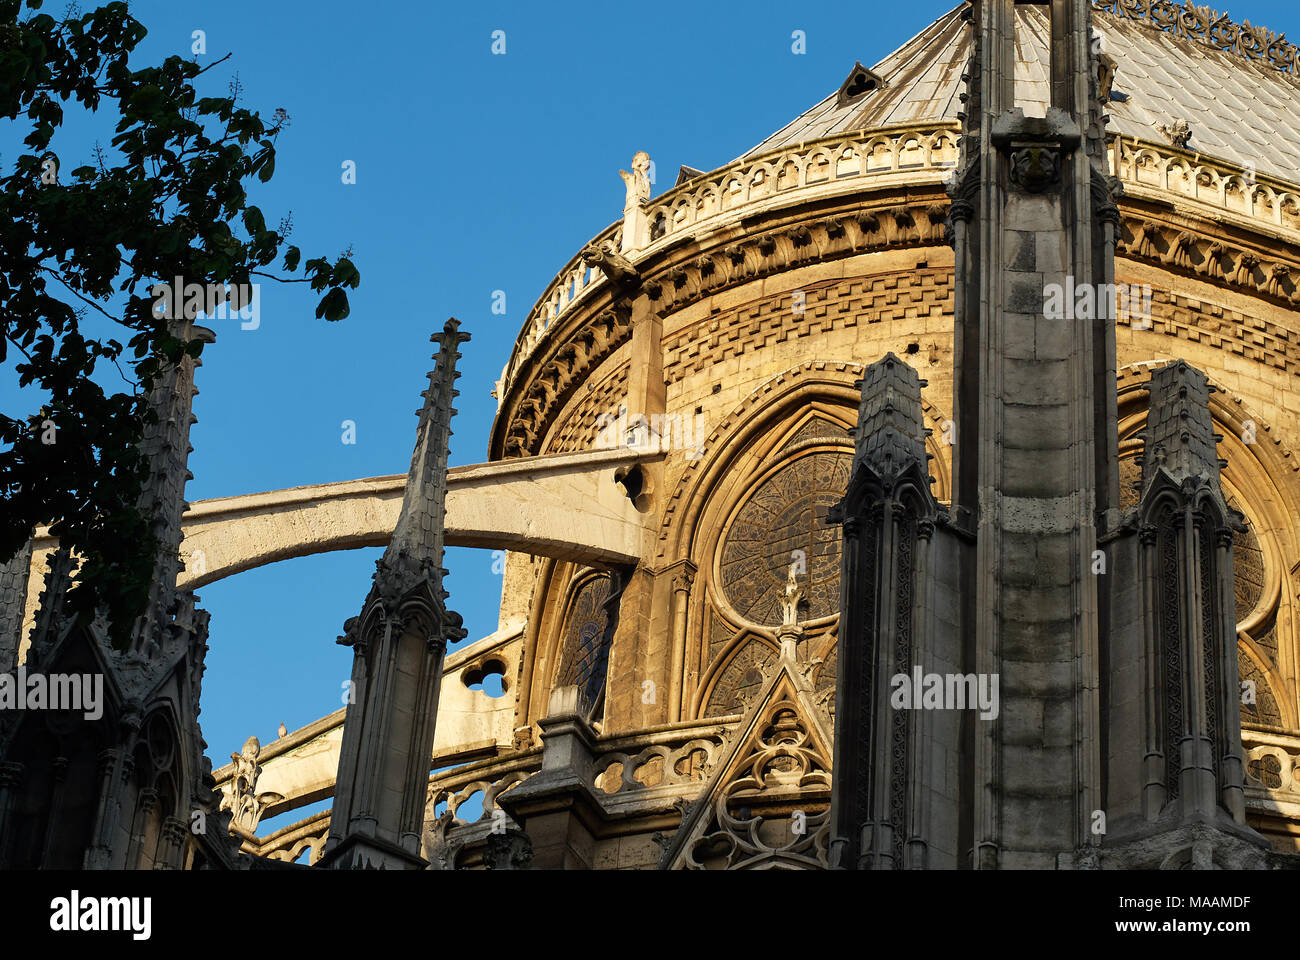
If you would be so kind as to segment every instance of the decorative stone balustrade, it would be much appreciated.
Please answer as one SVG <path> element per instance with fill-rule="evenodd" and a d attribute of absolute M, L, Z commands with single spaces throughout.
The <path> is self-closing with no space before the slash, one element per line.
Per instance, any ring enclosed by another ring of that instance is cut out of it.
<path fill-rule="evenodd" d="M 666 731 L 607 741 L 608 749 L 597 755 L 593 786 L 616 807 L 622 801 L 644 801 L 649 793 L 694 795 L 713 772 L 721 754 L 726 724 L 718 723 L 712 726 Z M 433 849 L 452 851 L 488 833 L 498 798 L 540 770 L 540 750 L 506 759 L 485 760 L 434 775 L 430 780 L 426 829 L 431 828 L 437 839 Z M 1248 729 L 1243 732 L 1248 810 L 1257 814 L 1300 810 L 1300 736 Z M 262 838 L 251 838 L 245 841 L 244 850 L 271 859 L 294 863 L 308 849 L 307 863 L 315 863 L 321 854 L 328 835 L 330 811 L 323 810 Z M 472 818 L 457 815 L 473 794 L 482 792 L 482 810 Z M 438 815 L 433 811 L 445 801 L 447 806 Z"/>
<path fill-rule="evenodd" d="M 684 240 L 701 238 L 756 211 L 794 206 L 824 195 L 849 194 L 894 183 L 922 183 L 943 181 L 957 162 L 957 124 L 948 122 L 864 132 L 851 137 L 839 134 L 741 160 L 677 186 L 644 205 L 650 242 L 633 256 L 638 263 Z M 1112 136 L 1109 147 L 1110 171 L 1124 182 L 1132 197 L 1171 195 L 1241 219 L 1242 224 L 1300 243 L 1300 188 L 1152 141 Z M 538 349 L 557 320 L 606 282 L 600 272 L 583 264 L 580 253 L 567 263 L 531 311 L 495 391 L 500 405 L 521 368 Z M 600 233 L 591 243 L 621 242 L 621 220 Z"/>
<path fill-rule="evenodd" d="M 1129 195 L 1139 197 L 1145 192 L 1169 194 L 1239 216 L 1270 233 L 1284 231 L 1287 239 L 1295 242 L 1300 234 L 1300 192 L 1282 182 L 1260 177 L 1253 171 L 1215 163 L 1191 153 L 1130 138 L 1115 137 L 1109 143 L 1110 171 L 1122 180 Z"/>
<path fill-rule="evenodd" d="M 490 764 L 476 763 L 431 777 L 426 814 L 427 819 L 447 817 L 456 824 L 465 825 L 491 819 L 497 809 L 496 799 L 526 780 L 541 768 L 540 752 L 523 756 L 504 765 L 495 762 Z M 478 815 L 470 819 L 459 816 L 460 809 L 473 795 L 482 794 L 482 807 Z M 439 812 L 437 808 L 445 802 L 445 810 Z"/>
<path fill-rule="evenodd" d="M 1195 40 L 1249 59 L 1262 61 L 1288 74 L 1296 75 L 1300 49 L 1272 31 L 1246 21 L 1241 24 L 1234 23 L 1227 14 L 1220 14 L 1208 5 L 1197 5 L 1187 0 L 1181 4 L 1166 0 L 1093 0 L 1093 8 L 1142 22 L 1181 38 Z"/>
<path fill-rule="evenodd" d="M 1280 802 L 1300 805 L 1300 740 L 1299 736 L 1246 729 L 1242 732 L 1246 769 L 1246 789 L 1249 808 L 1267 808 Z"/>
<path fill-rule="evenodd" d="M 645 795 L 645 791 L 665 788 L 676 794 L 683 785 L 692 785 L 695 791 L 713 773 L 723 745 L 725 728 L 719 725 L 716 729 L 705 730 L 693 729 L 637 749 L 646 739 L 599 755 L 596 760 L 593 787 L 611 799 L 623 799 L 633 794 Z"/>
<path fill-rule="evenodd" d="M 855 136 L 835 135 L 741 160 L 675 187 L 645 205 L 645 217 L 649 225 L 649 245 L 634 257 L 640 261 L 688 236 L 697 237 L 737 218 L 738 211 L 769 205 L 773 207 L 792 205 L 818 195 L 852 193 L 862 189 L 867 178 L 885 184 L 892 180 L 910 183 L 925 179 L 940 181 L 957 162 L 956 123 L 933 123 L 861 133 Z M 606 281 L 600 273 L 585 267 L 579 254 L 566 264 L 529 314 L 495 394 L 501 403 L 521 366 L 533 354 L 556 319 Z M 621 221 L 597 235 L 591 246 L 611 239 L 617 247 L 621 242 Z"/>
<path fill-rule="evenodd" d="M 646 205 L 651 239 L 645 255 L 672 244 L 684 230 L 696 237 L 708 232 L 714 225 L 733 220 L 735 211 L 756 205 L 770 198 L 785 207 L 787 194 L 828 187 L 838 188 L 847 181 L 903 175 L 912 183 L 918 173 L 929 173 L 932 180 L 941 180 L 957 163 L 956 127 L 949 124 L 932 124 L 926 126 L 884 130 L 847 137 L 841 134 L 745 160 L 685 183 Z M 844 193 L 860 188 L 856 184 Z"/>
<path fill-rule="evenodd" d="M 577 302 L 585 299 L 590 292 L 606 282 L 603 274 L 597 268 L 586 265 L 579 251 L 559 272 L 543 293 L 528 315 L 511 356 L 493 393 L 500 403 L 519 368 L 531 355 L 555 320 Z M 617 222 L 596 235 L 583 249 L 609 242 L 617 248 L 622 239 L 622 222 Z"/>
<path fill-rule="evenodd" d="M 314 865 L 323 853 L 328 837 L 330 810 L 321 810 L 301 820 L 287 826 L 259 840 L 245 841 L 242 850 L 271 859 L 287 862 L 297 862 L 304 851 L 309 850 L 306 864 Z"/>

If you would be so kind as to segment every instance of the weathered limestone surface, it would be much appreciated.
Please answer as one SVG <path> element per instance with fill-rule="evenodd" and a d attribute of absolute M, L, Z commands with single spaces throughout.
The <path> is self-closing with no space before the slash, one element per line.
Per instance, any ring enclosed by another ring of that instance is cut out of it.
<path fill-rule="evenodd" d="M 838 92 L 737 161 L 710 173 L 691 172 L 658 198 L 647 195 L 639 156 L 624 186 L 610 176 L 612 224 L 563 267 L 529 313 L 498 387 L 489 465 L 449 470 L 445 541 L 507 550 L 498 634 L 445 662 L 433 756 L 465 767 L 435 775 L 430 791 L 452 814 L 425 813 L 440 863 L 454 867 L 513 862 L 517 851 L 488 851 L 493 800 L 476 822 L 460 794 L 515 789 L 541 768 L 541 728 L 583 637 L 614 624 L 602 707 L 587 721 L 605 816 L 531 823 L 543 856 L 571 856 L 578 866 L 650 866 L 683 817 L 671 802 L 698 798 L 720 755 L 718 739 L 738 725 L 780 652 L 777 625 L 749 600 L 783 584 L 794 534 L 822 523 L 814 473 L 788 469 L 802 458 L 851 456 L 864 367 L 892 351 L 926 379 L 921 402 L 935 500 L 962 505 L 953 457 L 974 434 L 957 409 L 978 409 L 953 381 L 962 348 L 953 331 L 959 296 L 945 222 L 954 206 L 943 185 L 958 160 L 959 110 L 978 115 L 978 105 L 958 101 L 974 31 L 957 9 L 872 70 L 885 86 L 857 97 Z M 1220 387 L 1208 404 L 1220 442 L 1222 493 L 1250 525 L 1237 541 L 1236 623 L 1242 677 L 1259 684 L 1259 709 L 1244 713 L 1245 815 L 1281 848 L 1300 849 L 1300 698 L 1297 694 L 1300 481 L 1294 447 L 1300 435 L 1300 337 L 1294 313 L 1300 301 L 1300 189 L 1286 169 L 1300 154 L 1281 149 L 1257 157 L 1259 129 L 1282 131 L 1299 115 L 1292 81 L 1173 25 L 1178 40 L 1112 3 L 1093 20 L 1118 62 L 1108 83 L 1130 99 L 1113 102 L 1098 165 L 1125 183 L 1115 247 L 1116 280 L 1151 287 L 1151 315 L 1114 321 L 1118 468 L 1131 485 L 1147 416 L 1145 385 L 1153 369 L 1182 357 Z M 1016 221 L 992 266 L 1015 279 L 995 293 L 1007 303 L 999 377 L 1016 391 L 993 416 L 1015 493 L 984 499 L 998 519 L 1001 546 L 979 566 L 1001 566 L 1007 673 L 1001 746 L 1032 775 L 1012 784 L 1010 812 L 1042 840 L 1060 833 L 1065 757 L 1079 736 L 1076 676 L 1063 676 L 1065 617 L 1042 615 L 1043 604 L 1075 616 L 1076 502 L 1059 491 L 1064 462 L 1081 448 L 1065 411 L 1077 385 L 1041 372 L 1069 364 L 1078 347 L 1026 306 L 1035 287 L 1076 267 L 1063 245 L 1035 235 L 1046 215 L 1031 194 L 1006 211 Z M 274 559 L 389 541 L 403 478 L 379 478 L 207 501 L 186 513 L 183 584 L 194 586 Z M 643 471 L 639 506 L 612 474 L 630 463 L 596 449 L 602 418 L 621 409 L 702 423 L 702 440 L 658 453 Z M 260 789 L 286 797 L 266 810 L 284 812 L 319 794 L 330 735 L 298 736 L 262 745 Z M 974 840 L 942 812 L 974 744 L 930 737 L 930 862 L 968 862 Z M 1053 98 L 1044 9 L 1017 3 L 1019 107 L 1045 120 Z M 1176 129 L 1175 104 L 1203 74 L 1231 90 L 1245 72 L 1272 93 L 1258 126 L 1212 97 L 1196 97 L 1190 140 L 1181 146 L 1148 121 Z M 933 631 L 960 630 L 960 597 L 975 589 L 952 550 L 931 549 Z M 803 668 L 817 698 L 833 690 L 840 659 L 837 614 L 807 622 Z M 330 818 L 322 813 L 262 838 L 257 851 L 281 860 L 322 853 Z M 1117 615 L 1138 602 L 1139 545 L 1124 537 L 1105 542 Z M 632 570 L 612 621 L 576 608 L 583 588 L 606 567 Z M 1137 840 L 1126 863 L 1179 860 L 1201 840 L 1202 823 L 1168 840 Z M 46 570 L 50 543 L 37 543 L 22 595 L 29 626 Z M 1142 687 L 1122 671 L 1109 691 L 1115 714 L 1140 709 Z M 495 701 L 466 686 L 503 660 L 508 693 Z M 1111 790 L 1140 792 L 1145 776 L 1122 765 L 1112 743 Z M 762 563 L 750 570 L 724 558 L 744 534 Z M 598 510 L 601 543 L 584 527 L 600 485 L 618 507 Z M 758 490 L 773 509 L 761 536 L 747 519 Z M 568 466 L 534 484 L 535 466 L 554 456 Z M 934 653 L 935 670 L 974 670 Z M 1047 866 L 1046 839 L 1023 856 Z M 1127 52 L 1149 69 L 1126 72 Z M 1159 77 L 1193 75 L 1177 89 Z M 1243 131 L 1228 144 L 1219 128 Z M 1042 797 L 1033 778 L 1053 781 Z"/>

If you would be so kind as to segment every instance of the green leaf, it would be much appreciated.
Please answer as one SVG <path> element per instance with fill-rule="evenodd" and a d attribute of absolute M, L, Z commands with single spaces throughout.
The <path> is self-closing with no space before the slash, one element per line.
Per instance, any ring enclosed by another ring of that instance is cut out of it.
<path fill-rule="evenodd" d="M 327 321 L 334 322 L 344 319 L 349 315 L 350 309 L 346 294 L 340 289 L 331 289 L 316 308 L 316 318 L 324 317 Z"/>
<path fill-rule="evenodd" d="M 336 286 L 347 286 L 355 289 L 360 283 L 360 274 L 348 258 L 340 258 L 333 271 L 331 281 Z"/>
<path fill-rule="evenodd" d="M 251 206 L 246 208 L 243 214 L 243 220 L 245 227 L 251 235 L 255 237 L 265 230 L 265 220 L 259 208 L 255 206 Z"/>

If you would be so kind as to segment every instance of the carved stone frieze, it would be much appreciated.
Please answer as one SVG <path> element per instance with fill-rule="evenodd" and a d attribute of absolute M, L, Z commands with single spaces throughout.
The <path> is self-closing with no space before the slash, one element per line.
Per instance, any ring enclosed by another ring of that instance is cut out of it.
<path fill-rule="evenodd" d="M 655 275 L 646 285 L 653 288 L 656 314 L 666 316 L 730 286 L 802 266 L 876 250 L 903 247 L 945 244 L 944 227 L 949 206 L 936 198 L 929 201 L 888 205 L 801 223 L 723 248 L 724 257 L 711 257 L 705 266 L 698 260 L 673 269 L 681 274 L 680 282 L 672 282 L 667 276 Z"/>
<path fill-rule="evenodd" d="M 1194 231 L 1137 217 L 1126 217 L 1124 223 L 1126 238 L 1120 244 L 1121 252 L 1133 258 L 1155 261 L 1165 266 L 1180 270 L 1289 305 L 1300 303 L 1300 287 L 1295 280 L 1300 266 L 1279 261 L 1266 261 L 1260 254 L 1211 239 Z"/>

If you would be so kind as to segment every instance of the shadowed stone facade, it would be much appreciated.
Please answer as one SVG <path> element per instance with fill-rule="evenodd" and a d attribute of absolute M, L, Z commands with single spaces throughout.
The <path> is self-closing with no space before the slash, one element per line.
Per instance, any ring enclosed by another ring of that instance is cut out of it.
<path fill-rule="evenodd" d="M 216 795 L 166 793 L 170 816 L 192 803 L 222 818 L 207 838 L 159 848 L 151 806 L 106 840 L 72 842 L 88 865 L 125 864 L 147 846 L 181 866 L 299 863 L 444 869 L 1071 868 L 1263 866 L 1300 849 L 1300 462 L 1292 452 L 1300 437 L 1300 99 L 1294 46 L 1168 3 L 983 0 L 958 6 L 878 64 L 854 67 L 828 98 L 733 162 L 708 172 L 685 167 L 673 188 L 653 198 L 641 153 L 623 176 L 622 215 L 566 263 L 529 313 L 493 393 L 499 405 L 484 464 L 445 470 L 450 392 L 422 420 L 412 473 L 181 505 L 182 487 L 169 485 L 180 570 L 159 571 L 160 599 L 268 562 L 326 550 L 387 544 L 425 570 L 425 618 L 394 619 L 381 580 L 347 635 L 356 652 L 355 703 L 269 744 L 221 745 Z M 37 530 L 29 554 L 0 570 L 0 656 L 40 664 L 69 572 L 47 531 Z M 498 630 L 445 657 L 434 651 L 454 626 L 438 594 L 444 544 L 505 550 Z M 898 676 L 998 678 L 996 711 L 897 708 Z M 35 738 L 0 770 L 0 830 L 54 795 L 56 776 L 24 780 L 36 756 L 68 756 Z M 1119 316 L 1048 316 L 1049 286 L 1139 290 Z M 199 757 L 197 658 L 176 672 L 194 687 L 176 702 L 179 755 Z M 333 796 L 334 808 L 294 821 L 293 810 Z M 506 694 L 493 700 L 476 687 L 499 674 Z M 182 603 L 167 629 L 199 623 Z M 121 811 L 144 802 L 104 786 Z M 119 747 L 141 741 L 129 720 Z"/>

